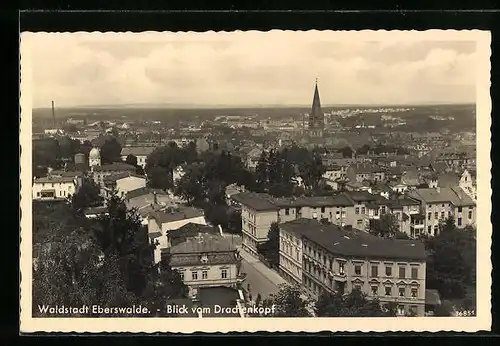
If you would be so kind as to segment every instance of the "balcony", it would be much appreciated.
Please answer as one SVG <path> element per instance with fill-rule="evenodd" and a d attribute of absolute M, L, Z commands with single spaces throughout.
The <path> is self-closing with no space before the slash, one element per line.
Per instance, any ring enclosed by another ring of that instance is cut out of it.
<path fill-rule="evenodd" d="M 334 279 L 336 281 L 345 282 L 347 281 L 347 277 L 345 273 L 346 272 L 336 272 L 328 271 L 328 277 L 330 277 Z"/>

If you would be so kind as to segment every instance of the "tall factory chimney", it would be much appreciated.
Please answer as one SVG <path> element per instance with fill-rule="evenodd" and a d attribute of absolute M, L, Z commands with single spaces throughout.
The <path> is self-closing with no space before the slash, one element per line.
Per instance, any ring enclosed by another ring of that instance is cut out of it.
<path fill-rule="evenodd" d="M 54 101 L 52 101 L 52 115 L 53 127 L 55 130 L 56 126 L 55 112 L 54 105 Z"/>

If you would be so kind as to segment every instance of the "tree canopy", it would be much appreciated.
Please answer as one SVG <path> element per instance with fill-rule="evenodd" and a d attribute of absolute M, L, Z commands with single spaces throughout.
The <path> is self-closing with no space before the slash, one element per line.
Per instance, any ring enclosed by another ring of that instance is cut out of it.
<path fill-rule="evenodd" d="M 76 210 L 80 210 L 91 207 L 95 207 L 101 205 L 104 199 L 101 197 L 99 188 L 91 178 L 85 177 L 82 179 L 82 183 L 79 189 L 72 195 L 71 200 L 72 205 Z"/>
<path fill-rule="evenodd" d="M 321 295 L 316 303 L 315 308 L 316 315 L 320 317 L 380 317 L 395 316 L 395 308 L 393 305 L 388 311 L 384 311 L 381 307 L 379 300 L 375 299 L 367 299 L 366 295 L 358 289 L 354 289 L 349 294 L 343 295 L 339 293 L 325 293 Z"/>
<path fill-rule="evenodd" d="M 121 152 L 122 148 L 121 145 L 115 137 L 110 138 L 105 140 L 104 144 L 102 145 L 100 150 L 101 162 L 103 164 L 112 164 L 110 163 L 121 161 Z"/>
<path fill-rule="evenodd" d="M 398 228 L 397 221 L 394 214 L 390 213 L 383 213 L 379 219 L 370 219 L 369 226 L 369 232 L 374 235 L 386 238 L 390 238 L 394 237 L 399 230 Z"/>
<path fill-rule="evenodd" d="M 279 290 L 276 294 L 272 294 L 269 298 L 262 300 L 262 307 L 275 307 L 275 313 L 272 315 L 266 315 L 266 317 L 311 317 L 312 315 L 309 306 L 312 301 L 305 299 L 299 287 L 286 284 L 282 284 Z"/>
<path fill-rule="evenodd" d="M 461 299 L 466 298 L 468 291 L 475 286 L 476 280 L 476 244 L 475 229 L 468 227 L 461 229 L 455 227 L 454 219 L 451 217 L 440 224 L 440 232 L 434 237 L 425 240 L 426 248 L 428 252 L 427 269 L 427 288 L 433 289 L 437 289 L 443 299 Z"/>
<path fill-rule="evenodd" d="M 270 227 L 268 234 L 268 240 L 262 244 L 258 244 L 257 251 L 264 256 L 264 257 L 268 262 L 270 266 L 274 268 L 279 268 L 279 226 L 277 222 L 273 222 Z"/>
<path fill-rule="evenodd" d="M 107 215 L 94 220 L 88 220 L 64 203 L 50 206 L 37 206 L 34 210 L 34 252 L 33 297 L 34 306 L 52 304 L 72 306 L 98 304 L 110 306 L 130 306 L 134 304 L 140 304 L 155 312 L 169 299 L 184 297 L 187 291 L 178 273 L 170 268 L 167 262 L 154 263 L 153 252 L 155 245 L 150 243 L 146 229 L 142 226 L 136 213 L 126 209 L 124 202 L 114 194 L 107 201 Z M 36 308 L 34 313 L 41 314 Z M 164 311 L 160 309 L 162 316 Z"/>

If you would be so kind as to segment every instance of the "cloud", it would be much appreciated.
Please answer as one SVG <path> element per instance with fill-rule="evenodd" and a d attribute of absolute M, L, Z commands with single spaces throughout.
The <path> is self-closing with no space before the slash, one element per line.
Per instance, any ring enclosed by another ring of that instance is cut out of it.
<path fill-rule="evenodd" d="M 33 102 L 35 107 L 49 106 L 52 99 L 59 106 L 148 103 L 185 103 L 215 105 L 286 104 L 310 104 L 315 77 L 319 79 L 322 104 L 337 104 L 474 102 L 477 60 L 475 43 L 471 41 L 418 41 L 330 40 L 324 35 L 316 39 L 307 33 L 273 32 L 263 34 L 241 33 L 198 35 L 195 39 L 185 34 L 170 34 L 160 38 L 149 39 L 145 36 L 121 37 L 108 35 L 38 34 L 25 38 L 29 45 L 33 63 Z"/>

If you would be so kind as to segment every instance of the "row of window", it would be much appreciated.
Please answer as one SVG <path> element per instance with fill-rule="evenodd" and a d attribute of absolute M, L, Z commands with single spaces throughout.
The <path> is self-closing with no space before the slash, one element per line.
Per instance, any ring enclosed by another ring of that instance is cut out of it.
<path fill-rule="evenodd" d="M 379 277 L 379 265 L 371 265 L 370 277 Z M 360 264 L 354 264 L 354 275 L 359 276 L 363 275 L 362 269 L 364 267 Z M 337 261 L 338 265 L 338 273 L 344 276 L 345 272 L 345 263 L 341 261 Z M 399 272 L 398 279 L 406 279 L 406 267 L 399 266 Z M 418 272 L 419 268 L 415 267 L 411 267 L 410 278 L 413 279 L 418 279 Z M 306 260 L 304 262 L 304 267 L 308 272 L 315 271 L 314 267 L 310 261 Z M 391 266 L 385 266 L 385 277 L 392 277 L 393 275 L 392 271 L 393 267 Z M 334 270 L 333 265 L 333 261 L 329 260 L 329 266 L 326 266 L 332 271 Z M 325 265 L 328 263 L 324 263 Z"/>
<path fill-rule="evenodd" d="M 70 197 L 71 195 L 71 193 L 66 193 L 66 191 L 59 191 L 59 197 Z M 37 197 L 41 197 L 42 196 L 41 192 L 37 192 Z M 56 194 L 51 196 L 56 197 L 55 195 L 58 195 Z"/>
<path fill-rule="evenodd" d="M 191 280 L 199 280 L 198 271 L 191 271 Z M 203 270 L 202 272 L 201 270 L 201 279 L 204 280 L 208 279 L 208 272 L 207 270 Z M 227 269 L 221 269 L 221 279 L 226 279 L 228 274 L 227 271 Z M 180 276 L 182 281 L 184 281 L 185 277 L 185 276 L 184 272 L 180 272 Z"/>
<path fill-rule="evenodd" d="M 292 257 L 295 257 L 297 261 L 300 261 L 300 249 L 290 245 L 283 240 L 281 242 L 281 248 L 283 251 L 284 252 L 288 254 Z"/>
<path fill-rule="evenodd" d="M 288 259 L 283 257 L 280 259 L 280 263 L 287 269 L 291 272 L 295 274 L 297 277 L 301 277 L 300 267 Z M 282 262 L 284 263 L 281 263 Z"/>
<path fill-rule="evenodd" d="M 405 287 L 398 287 L 398 297 L 404 298 L 407 297 L 406 292 L 407 294 L 407 288 Z M 393 296 L 393 287 L 391 286 L 385 286 L 384 295 L 387 296 Z M 417 298 L 418 296 L 418 288 L 412 287 L 410 289 L 410 297 L 413 298 Z M 374 296 L 378 296 L 379 294 L 378 290 L 378 286 L 373 285 L 372 287 L 371 285 L 371 295 Z M 361 290 L 361 286 L 359 285 L 354 285 L 354 288 L 357 289 Z"/>

